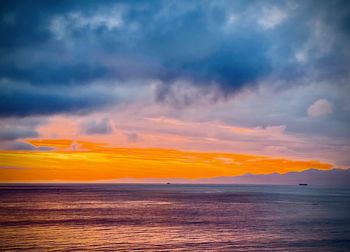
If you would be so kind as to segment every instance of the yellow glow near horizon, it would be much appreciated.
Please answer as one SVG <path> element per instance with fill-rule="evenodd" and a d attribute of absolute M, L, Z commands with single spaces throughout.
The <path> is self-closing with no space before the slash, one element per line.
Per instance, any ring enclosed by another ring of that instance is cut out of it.
<path fill-rule="evenodd" d="M 241 154 L 219 153 L 211 153 L 180 151 L 166 149 L 108 148 L 95 143 L 81 142 L 76 143 L 86 151 L 67 150 L 71 144 L 72 140 L 37 140 L 29 142 L 37 146 L 51 146 L 59 149 L 52 151 L 0 151 L 1 164 L 0 171 L 0 181 L 5 182 L 21 181 L 25 182 L 46 181 L 87 181 L 110 180 L 121 178 L 186 178 L 190 179 L 240 175 L 247 173 L 264 174 L 275 172 L 283 173 L 291 171 L 302 171 L 310 168 L 325 169 L 330 169 L 333 165 L 312 160 L 305 161 Z"/>

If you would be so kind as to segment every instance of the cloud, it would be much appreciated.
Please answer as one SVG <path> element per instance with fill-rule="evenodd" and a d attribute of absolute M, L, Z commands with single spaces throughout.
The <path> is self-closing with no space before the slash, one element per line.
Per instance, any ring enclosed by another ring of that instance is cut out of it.
<path fill-rule="evenodd" d="M 0 143 L 3 142 L 7 142 L 12 141 L 17 139 L 28 138 L 35 138 L 39 136 L 37 129 L 40 125 L 46 124 L 46 120 L 42 118 L 37 118 L 33 117 L 31 118 L 12 118 L 2 119 L 0 122 Z"/>
<path fill-rule="evenodd" d="M 158 83 L 158 85 L 155 85 L 156 97 L 156 101 L 158 101 L 176 108 L 185 108 L 193 104 L 193 103 L 197 103 L 203 101 L 215 102 L 221 98 L 220 89 L 215 84 L 211 87 L 202 87 L 185 80 L 179 80 L 169 85 L 165 85 L 162 83 Z"/>
<path fill-rule="evenodd" d="M 272 6 L 274 7 L 267 7 L 263 9 L 263 13 L 259 20 L 258 21 L 259 25 L 260 25 L 265 29 L 272 29 L 276 27 L 282 23 L 287 17 L 287 13 L 279 8 Z"/>
<path fill-rule="evenodd" d="M 1 17 L 6 20 L 10 12 L 17 19 L 9 25 L 7 21 L 0 23 L 0 34 L 4 39 L 0 43 L 0 77 L 26 82 L 32 85 L 60 87 L 65 86 L 85 86 L 93 81 L 121 80 L 130 83 L 135 79 L 157 79 L 164 85 L 163 96 L 173 96 L 170 86 L 175 85 L 181 79 L 210 92 L 216 92 L 223 97 L 228 97 L 247 87 L 255 86 L 258 82 L 272 75 L 278 76 L 282 79 L 298 78 L 301 74 L 313 75 L 314 65 L 325 75 L 333 74 L 348 61 L 348 57 L 336 51 L 347 51 L 346 38 L 346 14 L 343 10 L 345 3 L 341 1 L 331 4 L 323 2 L 293 3 L 224 1 L 219 4 L 180 1 L 176 3 L 141 1 L 131 4 L 127 2 L 89 2 L 77 1 L 73 3 L 63 2 L 52 8 L 49 3 L 41 2 L 31 5 L 18 1 L 12 1 L 2 6 Z M 322 57 L 316 57 L 323 49 L 316 46 L 309 37 L 318 37 L 319 44 L 323 44 L 330 37 L 333 41 Z M 56 113 L 62 111 L 71 112 L 70 105 L 54 105 L 62 108 L 52 109 L 49 113 Z M 298 5 L 298 10 L 289 16 L 292 4 Z M 203 97 L 195 94 L 193 98 L 189 95 L 187 100 L 199 100 Z M 257 16 L 259 25 L 266 29 L 256 29 Z M 220 28 L 229 25 L 229 32 Z M 299 63 L 310 63 L 300 68 Z M 322 31 L 313 35 L 313 30 Z M 211 89 L 214 84 L 219 89 Z M 62 103 L 70 103 L 69 98 Z M 166 100 L 158 98 L 158 103 Z M 328 68 L 336 65 L 335 69 Z"/>
<path fill-rule="evenodd" d="M 97 120 L 92 120 L 84 122 L 81 126 L 81 128 L 82 132 L 89 135 L 98 134 L 108 134 L 112 132 L 113 130 L 111 125 L 111 121 L 107 118 L 104 118 L 99 121 Z"/>
<path fill-rule="evenodd" d="M 73 90 L 71 89 L 67 92 L 62 89 L 52 88 L 46 89 L 33 87 L 22 83 L 5 80 L 0 80 L 0 86 L 2 90 L 0 94 L 0 117 L 9 117 L 13 116 L 22 117 L 30 115 L 47 115 L 57 113 L 75 113 L 82 114 L 90 112 L 102 107 L 115 103 L 115 97 L 111 94 L 105 93 L 102 91 L 98 91 L 86 89 L 82 91 Z"/>
<path fill-rule="evenodd" d="M 17 142 L 13 142 L 6 147 L 5 149 L 12 150 L 34 150 L 36 149 L 35 146 L 32 145 L 24 142 L 19 142 L 15 141 Z"/>
<path fill-rule="evenodd" d="M 127 138 L 129 142 L 137 142 L 137 141 L 139 138 L 138 134 L 133 132 L 129 133 L 124 133 Z"/>
<path fill-rule="evenodd" d="M 316 101 L 311 105 L 310 106 L 307 111 L 309 116 L 312 117 L 317 117 L 324 116 L 333 112 L 333 107 L 331 103 L 325 99 L 320 99 Z"/>
<path fill-rule="evenodd" d="M 73 33 L 80 30 L 85 29 L 97 30 L 98 29 L 106 29 L 109 31 L 120 27 L 124 24 L 121 15 L 121 10 L 115 9 L 104 13 L 100 13 L 96 15 L 85 15 L 80 12 L 73 12 L 60 16 L 55 16 L 51 21 L 48 28 L 55 38 L 59 40 L 63 39 L 67 36 L 69 36 Z"/>
<path fill-rule="evenodd" d="M 10 127 L 6 126 L 8 127 L 1 127 L 0 130 L 0 141 L 11 140 L 13 140 L 21 138 L 34 138 L 38 136 L 38 133 L 34 130 L 23 127 Z"/>
<path fill-rule="evenodd" d="M 54 148 L 43 146 L 37 147 L 25 142 L 17 141 L 13 142 L 8 143 L 4 148 L 1 149 L 10 150 L 30 150 L 45 151 L 49 151 L 54 149 Z"/>

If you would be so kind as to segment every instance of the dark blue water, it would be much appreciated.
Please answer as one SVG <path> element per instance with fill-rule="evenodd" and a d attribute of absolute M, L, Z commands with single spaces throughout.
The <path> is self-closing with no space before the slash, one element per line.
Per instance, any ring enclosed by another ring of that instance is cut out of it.
<path fill-rule="evenodd" d="M 160 251 L 350 251 L 350 189 L 335 189 L 290 186 L 170 185 L 90 185 L 0 185 L 0 250 L 65 251 L 83 250 L 102 251 L 116 250 L 123 251 L 143 250 Z"/>

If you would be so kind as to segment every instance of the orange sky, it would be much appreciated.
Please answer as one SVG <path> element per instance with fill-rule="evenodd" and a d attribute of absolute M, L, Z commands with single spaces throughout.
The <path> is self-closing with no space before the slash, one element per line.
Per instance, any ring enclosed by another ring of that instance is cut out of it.
<path fill-rule="evenodd" d="M 0 180 L 4 182 L 67 181 L 90 181 L 111 180 L 121 178 L 194 178 L 240 175 L 247 173 L 264 174 L 275 172 L 283 173 L 291 171 L 302 171 L 310 168 L 325 169 L 330 169 L 333 165 L 313 160 L 307 161 L 294 160 L 283 158 L 241 154 L 180 151 L 167 149 L 145 148 L 112 148 L 98 143 L 59 139 L 29 140 L 28 142 L 37 147 L 42 146 L 56 148 L 52 151 L 0 151 L 0 157 L 1 161 Z"/>

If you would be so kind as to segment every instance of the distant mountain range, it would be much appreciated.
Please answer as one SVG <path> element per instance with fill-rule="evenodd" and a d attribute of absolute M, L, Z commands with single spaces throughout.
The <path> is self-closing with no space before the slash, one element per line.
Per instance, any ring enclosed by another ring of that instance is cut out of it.
<path fill-rule="evenodd" d="M 263 175 L 254 175 L 249 173 L 239 176 L 227 176 L 211 178 L 195 179 L 194 180 L 188 179 L 119 179 L 112 182 L 127 183 L 162 183 L 207 184 L 250 184 L 293 185 L 303 184 L 314 185 L 341 186 L 350 186 L 350 169 L 339 169 L 325 170 L 309 169 L 302 172 L 290 172 L 283 174 L 275 173 Z"/>

